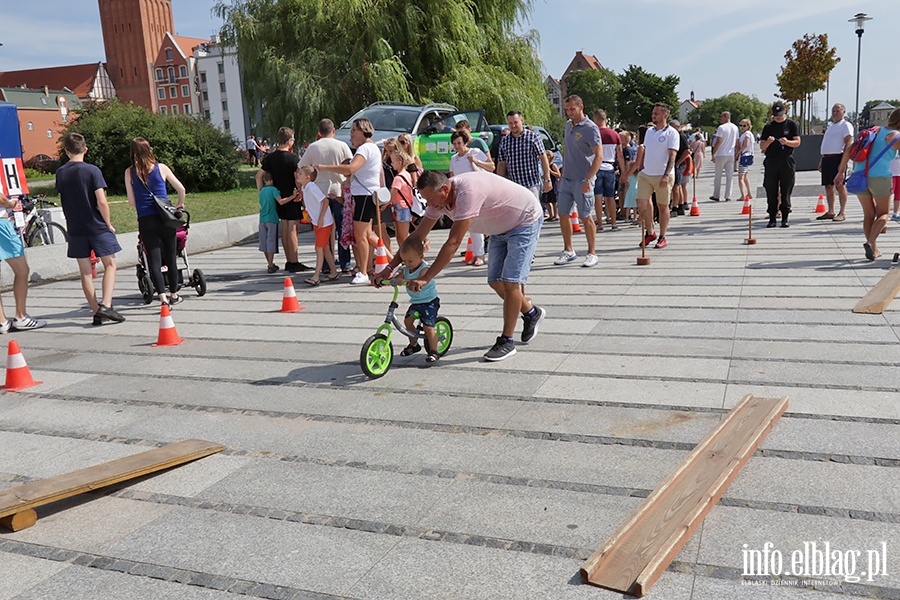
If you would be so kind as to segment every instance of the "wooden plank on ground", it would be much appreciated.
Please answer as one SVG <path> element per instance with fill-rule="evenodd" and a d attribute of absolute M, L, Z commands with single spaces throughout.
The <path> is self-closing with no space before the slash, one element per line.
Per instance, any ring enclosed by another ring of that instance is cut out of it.
<path fill-rule="evenodd" d="M 594 585 L 637 596 L 645 594 L 671 562 L 746 463 L 787 408 L 788 399 L 757 398 L 748 394 L 695 448 L 690 454 L 642 504 L 605 544 L 590 556 L 581 567 L 581 576 L 585 581 Z"/>
<path fill-rule="evenodd" d="M 225 446 L 202 440 L 185 440 L 126 457 L 28 484 L 0 492 L 0 525 L 14 531 L 33 525 L 36 518 L 33 508 L 86 492 L 186 463 L 224 450 Z"/>
<path fill-rule="evenodd" d="M 884 310 L 891 302 L 900 291 L 900 269 L 895 268 L 888 271 L 884 276 L 860 301 L 853 309 L 853 313 L 882 314 Z"/>

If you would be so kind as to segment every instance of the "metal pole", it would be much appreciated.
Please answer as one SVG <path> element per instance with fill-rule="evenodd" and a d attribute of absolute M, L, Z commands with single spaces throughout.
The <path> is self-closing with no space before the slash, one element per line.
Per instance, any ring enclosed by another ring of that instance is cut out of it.
<path fill-rule="evenodd" d="M 856 90 L 856 104 L 855 109 L 856 113 L 857 131 L 859 131 L 861 126 L 861 118 L 859 112 L 859 99 L 861 56 L 861 41 L 863 33 L 863 29 L 857 29 L 856 33 L 858 36 L 858 56 L 857 67 Z"/>

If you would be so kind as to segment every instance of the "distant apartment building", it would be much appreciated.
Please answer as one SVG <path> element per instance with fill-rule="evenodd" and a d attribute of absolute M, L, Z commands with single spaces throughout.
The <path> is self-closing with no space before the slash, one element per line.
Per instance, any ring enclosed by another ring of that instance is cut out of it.
<path fill-rule="evenodd" d="M 22 160 L 26 161 L 39 154 L 55 157 L 59 156 L 58 141 L 61 130 L 69 120 L 71 110 L 81 108 L 82 104 L 78 97 L 68 89 L 56 90 L 45 88 L 41 90 L 15 88 L 0 88 L 0 99 L 15 105 L 17 109 L 22 149 Z"/>
<path fill-rule="evenodd" d="M 157 105 L 157 111 L 161 114 L 179 115 L 180 114 L 193 115 L 199 113 L 199 101 L 194 84 L 195 49 L 202 44 L 207 44 L 208 40 L 178 36 L 166 32 L 153 64 L 155 97 Z"/>
<path fill-rule="evenodd" d="M 212 40 L 193 49 L 197 75 L 196 84 L 199 91 L 200 114 L 221 130 L 232 135 L 239 141 L 244 140 L 251 131 L 250 116 L 246 109 L 243 96 L 241 71 L 237 56 L 236 48 L 222 45 L 214 35 Z"/>

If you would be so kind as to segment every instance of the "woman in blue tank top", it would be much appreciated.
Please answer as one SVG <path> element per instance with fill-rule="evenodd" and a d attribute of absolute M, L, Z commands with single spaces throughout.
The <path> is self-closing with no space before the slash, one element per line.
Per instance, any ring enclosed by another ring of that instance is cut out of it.
<path fill-rule="evenodd" d="M 176 208 L 183 208 L 185 200 L 185 189 L 183 185 L 166 165 L 157 162 L 149 143 L 144 138 L 133 138 L 130 149 L 132 166 L 125 170 L 125 180 L 128 202 L 137 212 L 140 238 L 146 251 L 149 274 L 161 302 L 166 305 L 178 304 L 183 298 L 176 293 L 178 284 L 177 249 L 176 231 L 164 225 L 153 196 L 168 198 L 166 182 L 179 194 Z M 167 293 L 162 271 L 163 262 L 167 267 L 168 293 Z"/>

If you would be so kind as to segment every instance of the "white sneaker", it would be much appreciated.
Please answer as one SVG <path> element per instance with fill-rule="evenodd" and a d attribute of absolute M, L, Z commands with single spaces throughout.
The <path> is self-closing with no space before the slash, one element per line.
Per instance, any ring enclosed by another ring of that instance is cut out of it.
<path fill-rule="evenodd" d="M 1 323 L 0 324 L 0 334 L 4 334 L 10 331 L 11 325 L 12 325 L 11 320 L 8 319 Z"/>
<path fill-rule="evenodd" d="M 362 272 L 358 272 L 351 281 L 350 283 L 354 285 L 368 285 L 370 282 L 369 278 Z"/>
<path fill-rule="evenodd" d="M 558 259 L 554 261 L 554 265 L 564 265 L 576 260 L 577 256 L 574 251 L 563 251 L 560 255 Z"/>
<path fill-rule="evenodd" d="M 592 267 L 596 266 L 599 262 L 598 257 L 594 254 L 587 254 L 583 263 L 581 267 Z"/>
<path fill-rule="evenodd" d="M 27 315 L 22 318 L 13 318 L 11 324 L 11 329 L 19 331 L 23 330 L 38 329 L 47 325 L 47 321 L 40 319 L 35 319 Z"/>

